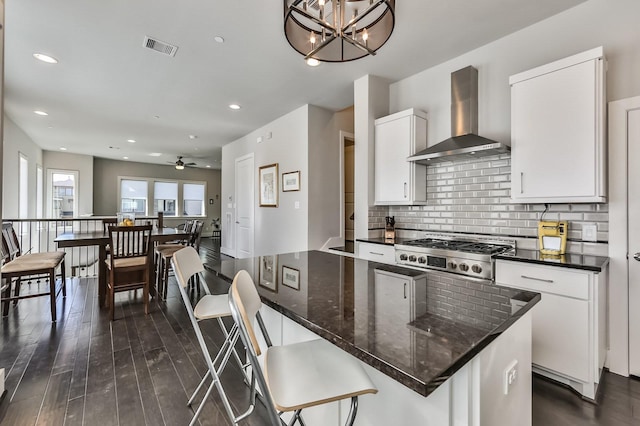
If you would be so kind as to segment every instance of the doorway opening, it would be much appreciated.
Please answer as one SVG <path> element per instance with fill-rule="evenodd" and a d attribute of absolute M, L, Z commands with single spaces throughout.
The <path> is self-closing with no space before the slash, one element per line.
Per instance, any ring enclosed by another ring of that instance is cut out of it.
<path fill-rule="evenodd" d="M 355 250 L 355 178 L 355 142 L 354 135 L 351 133 L 340 131 L 339 142 L 340 146 L 339 150 L 340 184 L 340 235 L 339 242 L 343 245 L 329 248 L 332 250 L 340 251 L 354 254 Z M 334 241 L 338 241 L 337 237 Z"/>

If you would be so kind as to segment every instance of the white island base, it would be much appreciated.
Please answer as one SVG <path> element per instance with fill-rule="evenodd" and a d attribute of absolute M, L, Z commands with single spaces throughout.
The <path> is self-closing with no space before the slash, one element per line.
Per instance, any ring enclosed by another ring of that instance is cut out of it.
<path fill-rule="evenodd" d="M 379 390 L 377 394 L 360 396 L 356 425 L 384 426 L 401 425 L 442 426 L 530 426 L 532 421 L 531 336 L 531 310 L 519 319 L 431 394 L 425 397 L 406 387 L 392 378 L 363 363 L 364 367 Z M 274 345 L 287 344 L 319 338 L 316 334 L 270 308 L 263 305 L 262 315 Z M 307 426 L 344 425 L 349 410 L 350 400 L 303 410 L 303 415 Z M 508 372 L 515 369 L 516 373 L 506 395 L 505 388 Z"/>

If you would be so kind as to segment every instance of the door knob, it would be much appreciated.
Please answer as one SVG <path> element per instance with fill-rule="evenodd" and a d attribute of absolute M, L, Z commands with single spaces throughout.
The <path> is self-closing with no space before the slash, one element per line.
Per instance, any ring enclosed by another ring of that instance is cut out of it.
<path fill-rule="evenodd" d="M 636 261 L 640 261 L 640 251 L 639 253 L 635 253 L 634 256 L 633 256 Z"/>

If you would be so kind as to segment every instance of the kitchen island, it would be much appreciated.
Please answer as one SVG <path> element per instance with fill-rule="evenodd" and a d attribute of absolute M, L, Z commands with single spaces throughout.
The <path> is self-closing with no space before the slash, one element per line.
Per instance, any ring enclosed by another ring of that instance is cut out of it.
<path fill-rule="evenodd" d="M 488 281 L 480 281 L 440 272 L 416 270 L 317 251 L 310 251 L 225 261 L 211 268 L 229 283 L 240 269 L 247 270 L 253 277 L 264 303 L 263 316 L 275 344 L 287 344 L 319 337 L 327 339 L 361 361 L 379 390 L 378 395 L 361 398 L 357 423 L 363 425 L 418 424 L 432 425 L 471 424 L 496 425 L 531 424 L 531 333 L 530 310 L 540 299 L 539 294 L 497 286 Z M 340 424 L 349 408 L 335 403 L 327 407 L 318 407 L 304 414 L 310 424 Z"/>

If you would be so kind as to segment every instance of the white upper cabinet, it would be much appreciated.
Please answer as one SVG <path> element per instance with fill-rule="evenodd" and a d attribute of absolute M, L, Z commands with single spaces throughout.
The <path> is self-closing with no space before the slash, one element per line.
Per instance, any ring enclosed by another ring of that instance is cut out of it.
<path fill-rule="evenodd" d="M 426 166 L 407 161 L 408 157 L 427 147 L 427 118 L 426 113 L 413 109 L 403 111 L 375 120 L 375 157 L 374 164 L 375 186 L 375 205 L 403 205 L 426 204 Z"/>
<path fill-rule="evenodd" d="M 525 203 L 606 202 L 605 137 L 605 63 L 602 46 L 510 77 L 511 93 L 511 143 L 512 153 L 511 164 L 511 201 Z"/>

